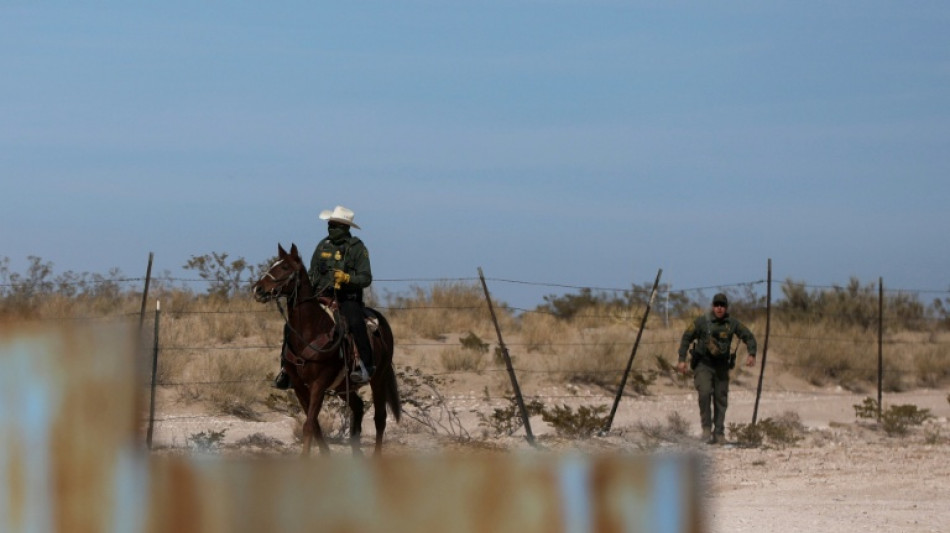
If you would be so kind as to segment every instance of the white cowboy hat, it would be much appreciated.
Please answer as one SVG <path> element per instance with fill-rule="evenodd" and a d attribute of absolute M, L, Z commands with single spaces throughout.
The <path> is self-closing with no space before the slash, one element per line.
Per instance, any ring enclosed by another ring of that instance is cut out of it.
<path fill-rule="evenodd" d="M 319 217 L 320 219 L 345 224 L 353 227 L 357 229 L 362 229 L 358 225 L 353 222 L 354 215 L 353 211 L 342 206 L 337 205 L 333 210 L 325 210 L 320 213 Z"/>

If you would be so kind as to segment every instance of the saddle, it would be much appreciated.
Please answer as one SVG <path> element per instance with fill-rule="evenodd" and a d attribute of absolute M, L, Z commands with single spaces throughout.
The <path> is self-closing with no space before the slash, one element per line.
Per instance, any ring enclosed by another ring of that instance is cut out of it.
<path fill-rule="evenodd" d="M 294 358 L 286 358 L 291 362 L 298 364 L 304 364 L 313 357 L 313 355 L 324 347 L 331 347 L 335 343 L 339 343 L 346 361 L 346 368 L 354 368 L 359 361 L 358 352 L 353 335 L 345 327 L 345 323 L 339 319 L 339 306 L 338 301 L 332 298 L 322 296 L 317 298 L 321 308 L 330 318 L 335 326 L 330 333 L 322 333 L 307 346 L 300 357 L 293 353 Z M 368 336 L 379 336 L 379 319 L 377 314 L 368 307 L 363 307 L 363 314 Z M 339 338 L 340 332 L 345 332 L 345 338 Z"/>

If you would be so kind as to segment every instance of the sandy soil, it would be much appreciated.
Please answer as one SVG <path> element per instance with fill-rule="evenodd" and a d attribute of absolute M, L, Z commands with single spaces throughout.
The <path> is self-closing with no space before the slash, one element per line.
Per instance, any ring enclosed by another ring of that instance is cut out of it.
<path fill-rule="evenodd" d="M 531 419 L 532 429 L 542 447 L 553 450 L 636 451 L 658 447 L 696 451 L 705 457 L 709 482 L 707 507 L 711 532 L 759 531 L 922 532 L 950 531 L 950 408 L 946 391 L 925 390 L 885 395 L 884 405 L 911 404 L 931 410 L 935 418 L 903 437 L 890 437 L 871 423 L 856 418 L 854 406 L 868 396 L 837 389 L 817 389 L 786 379 L 776 379 L 759 404 L 758 421 L 790 412 L 797 414 L 805 428 L 804 439 L 791 446 L 740 447 L 736 443 L 713 447 L 700 442 L 695 394 L 688 388 L 660 384 L 648 397 L 625 397 L 618 408 L 611 435 L 582 440 L 560 439 L 538 416 Z M 164 411 L 154 434 L 154 448 L 169 454 L 194 445 L 194 434 L 220 432 L 220 449 L 239 454 L 297 454 L 299 422 L 287 416 L 273 413 L 266 420 L 251 422 L 231 417 L 205 417 L 200 406 L 191 405 Z M 409 418 L 388 427 L 385 448 L 389 454 L 452 450 L 530 450 L 523 433 L 486 441 L 475 412 L 488 413 L 505 402 L 478 397 L 479 384 L 454 381 L 443 392 L 472 441 L 464 443 L 444 432 L 434 435 Z M 646 442 L 643 433 L 644 425 L 663 425 L 674 411 L 690 423 L 689 435 L 665 442 Z M 750 383 L 733 386 L 727 422 L 749 423 L 753 413 L 755 392 Z M 578 405 L 611 404 L 602 390 L 544 388 L 559 404 Z M 371 450 L 374 432 L 371 410 L 363 423 L 363 449 Z M 345 443 L 339 440 L 332 442 L 333 453 L 349 453 Z M 335 419 L 325 418 L 323 423 L 333 426 Z"/>

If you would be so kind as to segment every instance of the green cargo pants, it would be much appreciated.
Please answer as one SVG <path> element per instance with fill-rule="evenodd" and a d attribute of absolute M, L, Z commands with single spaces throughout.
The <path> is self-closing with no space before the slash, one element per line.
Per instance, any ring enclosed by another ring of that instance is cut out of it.
<path fill-rule="evenodd" d="M 698 394 L 701 424 L 704 431 L 712 430 L 713 435 L 724 436 L 724 429 L 725 413 L 728 405 L 729 369 L 726 365 L 711 366 L 701 361 L 694 369 L 694 384 Z"/>

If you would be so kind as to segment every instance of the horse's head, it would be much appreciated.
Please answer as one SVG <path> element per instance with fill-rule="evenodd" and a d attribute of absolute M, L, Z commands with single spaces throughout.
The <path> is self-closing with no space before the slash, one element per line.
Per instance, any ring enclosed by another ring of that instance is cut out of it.
<path fill-rule="evenodd" d="M 291 251 L 287 252 L 278 244 L 278 258 L 252 287 L 253 296 L 258 302 L 265 303 L 281 296 L 292 296 L 297 290 L 302 277 L 307 275 L 295 244 L 292 244 Z"/>

